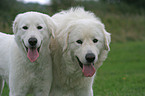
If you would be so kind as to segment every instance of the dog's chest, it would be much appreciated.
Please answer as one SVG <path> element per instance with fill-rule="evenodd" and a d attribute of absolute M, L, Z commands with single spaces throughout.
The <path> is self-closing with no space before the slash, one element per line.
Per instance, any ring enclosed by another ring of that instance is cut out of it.
<path fill-rule="evenodd" d="M 26 64 L 29 66 L 25 66 L 24 71 L 26 72 L 24 73 L 28 75 L 27 76 L 32 78 L 33 79 L 39 78 L 39 79 L 44 77 L 46 73 L 47 73 L 52 70 L 50 70 L 51 66 L 50 68 L 49 64 L 38 63 L 34 63 L 36 64 L 30 65 Z"/>
<path fill-rule="evenodd" d="M 68 73 L 66 76 L 66 74 L 62 72 L 58 74 L 57 77 L 53 77 L 58 79 L 55 79 L 55 82 L 57 82 L 57 84 L 59 87 L 63 86 L 63 89 L 66 90 L 79 89 L 84 87 L 85 83 L 88 79 L 82 76 L 81 72 L 80 72 L 77 74 L 72 74 L 68 75 Z M 58 80 L 60 81 L 57 81 Z"/>

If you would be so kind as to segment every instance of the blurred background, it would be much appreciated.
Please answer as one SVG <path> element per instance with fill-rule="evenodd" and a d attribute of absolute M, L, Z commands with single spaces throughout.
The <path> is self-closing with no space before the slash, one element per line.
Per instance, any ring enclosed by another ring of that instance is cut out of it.
<path fill-rule="evenodd" d="M 105 25 L 108 32 L 112 33 L 112 41 L 115 42 L 121 42 L 141 40 L 145 40 L 144 35 L 145 37 L 145 0 L 0 0 L 0 31 L 8 33 L 12 33 L 12 28 L 11 30 L 12 22 L 17 14 L 22 13 L 28 11 L 36 11 L 52 15 L 55 13 L 65 9 L 65 10 L 68 9 L 73 6 L 73 7 L 78 6 L 84 6 L 85 9 L 93 12 L 97 15 L 96 16 L 100 17 Z"/>
<path fill-rule="evenodd" d="M 51 16 L 57 12 L 68 9 L 71 7 L 82 6 L 86 9 L 85 10 L 94 12 L 102 21 L 105 25 L 108 32 L 111 33 L 112 41 L 110 46 L 111 50 L 106 61 L 104 62 L 103 66 L 99 69 L 95 80 L 94 83 L 93 90 L 94 88 L 94 96 L 145 96 L 145 40 L 145 0 L 0 0 L 0 31 L 3 32 L 7 33 L 12 34 L 12 24 L 16 15 L 20 13 L 26 12 L 29 11 L 36 11 L 41 12 L 47 14 Z M 8 87 L 6 86 L 5 88 L 2 96 L 8 96 Z"/>

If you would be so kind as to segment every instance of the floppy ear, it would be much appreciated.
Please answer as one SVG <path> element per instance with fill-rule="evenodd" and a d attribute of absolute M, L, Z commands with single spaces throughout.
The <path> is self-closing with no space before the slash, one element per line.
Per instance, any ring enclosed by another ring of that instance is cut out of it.
<path fill-rule="evenodd" d="M 70 32 L 68 32 L 64 38 L 64 42 L 63 51 L 64 53 L 66 51 L 68 47 L 68 43 L 69 37 Z"/>
<path fill-rule="evenodd" d="M 42 15 L 44 18 L 44 20 L 50 32 L 52 37 L 55 38 L 55 32 L 57 28 L 57 25 L 55 21 L 49 16 L 45 14 L 42 14 Z"/>
<path fill-rule="evenodd" d="M 106 31 L 105 28 L 104 23 L 103 25 L 100 21 L 101 28 L 104 36 L 105 41 L 105 45 L 103 46 L 105 46 L 105 50 L 110 51 L 110 49 L 109 45 L 111 41 L 111 35 L 110 37 L 111 34 Z"/>
<path fill-rule="evenodd" d="M 18 23 L 19 19 L 22 14 L 18 14 L 15 18 L 15 20 L 13 22 L 13 33 L 16 34 L 18 29 Z"/>
<path fill-rule="evenodd" d="M 67 24 L 67 26 L 59 27 L 57 31 L 58 31 L 57 34 L 58 32 L 58 36 L 56 37 L 60 38 L 57 40 L 62 41 L 60 43 L 62 44 L 60 44 L 63 49 L 63 53 L 64 52 L 68 49 L 68 46 L 69 36 L 71 32 L 75 25 L 75 22 L 69 22 L 71 23 Z"/>
<path fill-rule="evenodd" d="M 17 23 L 16 19 L 13 23 L 13 32 L 15 35 L 17 28 Z"/>
<path fill-rule="evenodd" d="M 110 45 L 111 39 L 111 35 L 110 37 L 111 34 L 106 31 L 104 26 L 102 23 L 101 26 L 102 30 L 105 40 L 104 42 L 105 50 L 102 50 L 100 54 L 98 59 L 98 63 L 96 65 L 98 69 L 103 63 L 103 62 L 107 57 L 107 55 L 110 50 L 109 43 Z"/>
<path fill-rule="evenodd" d="M 110 33 L 108 33 L 105 29 L 104 27 L 103 31 L 105 39 L 105 50 L 110 51 L 110 49 L 109 45 L 111 41 L 111 38 Z"/>
<path fill-rule="evenodd" d="M 63 47 L 63 52 L 65 52 L 67 50 L 68 46 L 69 35 L 71 31 L 69 24 L 66 28 L 61 28 L 58 30 L 56 31 L 60 31 L 56 33 L 59 33 L 57 37 L 60 38 L 58 40 L 62 41 L 60 42 L 61 44 L 62 49 Z"/>

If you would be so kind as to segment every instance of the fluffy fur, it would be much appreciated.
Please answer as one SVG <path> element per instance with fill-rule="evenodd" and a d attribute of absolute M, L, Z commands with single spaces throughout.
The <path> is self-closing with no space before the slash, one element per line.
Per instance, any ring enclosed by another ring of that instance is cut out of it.
<path fill-rule="evenodd" d="M 6 81 L 8 85 L 9 79 L 8 81 L 9 75 L 9 57 L 10 53 L 9 52 L 11 43 L 14 42 L 14 35 L 10 35 L 2 33 L 0 33 L 0 46 L 1 44 L 0 49 L 1 49 L 0 52 L 0 89 L 1 93 L 0 96 L 1 96 L 3 89 L 4 85 L 4 81 Z"/>
<path fill-rule="evenodd" d="M 13 29 L 14 35 L 9 35 L 1 33 L 0 34 L 0 45 L 1 43 L 0 50 L 1 57 L 0 62 L 0 69 L 1 77 L 3 74 L 4 79 L 8 81 L 9 81 L 10 94 L 8 95 L 13 96 L 26 96 L 29 92 L 33 94 L 35 96 L 48 96 L 50 90 L 52 79 L 52 60 L 51 60 L 49 47 L 50 41 L 50 37 L 55 34 L 53 34 L 55 27 L 55 22 L 47 15 L 41 13 L 35 12 L 25 12 L 27 13 L 19 14 L 15 19 L 13 25 Z M 31 47 L 29 40 L 30 38 L 34 38 L 38 39 L 36 45 Z M 37 49 L 37 57 L 34 57 L 32 54 L 34 50 L 35 49 Z M 28 54 L 30 49 L 31 53 L 30 51 L 30 57 Z M 36 59 L 34 61 L 33 57 L 34 58 Z M 32 61 L 31 59 L 32 56 Z"/>
<path fill-rule="evenodd" d="M 104 60 L 105 60 L 110 49 L 109 46 L 111 39 L 110 34 L 106 31 L 102 22 L 91 12 L 86 11 L 82 8 L 72 8 L 72 9 L 55 14 L 52 18 L 58 23 L 58 27 L 56 33 L 55 31 L 56 38 L 52 40 L 51 44 L 51 48 L 53 61 L 53 80 L 51 89 L 50 94 L 50 96 L 93 96 L 93 91 L 92 87 L 95 74 L 93 73 L 90 74 L 88 71 L 84 71 L 84 66 L 90 66 L 90 65 L 93 70 L 97 70 L 102 64 Z M 95 58 L 91 63 L 86 60 L 86 55 L 89 53 L 94 54 Z M 79 65 L 81 62 L 82 66 Z M 94 67 L 91 65 L 92 64 L 94 64 Z M 92 72 L 92 70 L 88 70 L 91 72 Z"/>

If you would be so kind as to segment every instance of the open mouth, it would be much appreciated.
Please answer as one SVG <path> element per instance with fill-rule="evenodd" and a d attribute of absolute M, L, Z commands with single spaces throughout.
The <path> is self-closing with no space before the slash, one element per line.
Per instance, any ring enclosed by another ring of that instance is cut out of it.
<path fill-rule="evenodd" d="M 25 48 L 26 52 L 28 52 L 28 48 L 25 44 L 24 41 L 22 41 Z M 41 44 L 37 49 L 38 53 L 40 50 Z M 37 47 L 30 47 L 31 49 L 35 49 Z"/>
<path fill-rule="evenodd" d="M 24 42 L 23 40 L 23 44 L 27 53 L 27 55 L 28 59 L 32 62 L 36 61 L 39 56 L 39 53 L 41 45 L 37 48 L 38 47 L 27 47 Z"/>
<path fill-rule="evenodd" d="M 77 60 L 79 64 L 82 69 L 82 71 L 85 77 L 92 77 L 95 73 L 96 71 L 94 67 L 94 63 L 84 64 L 80 61 L 78 57 L 76 55 Z"/>

